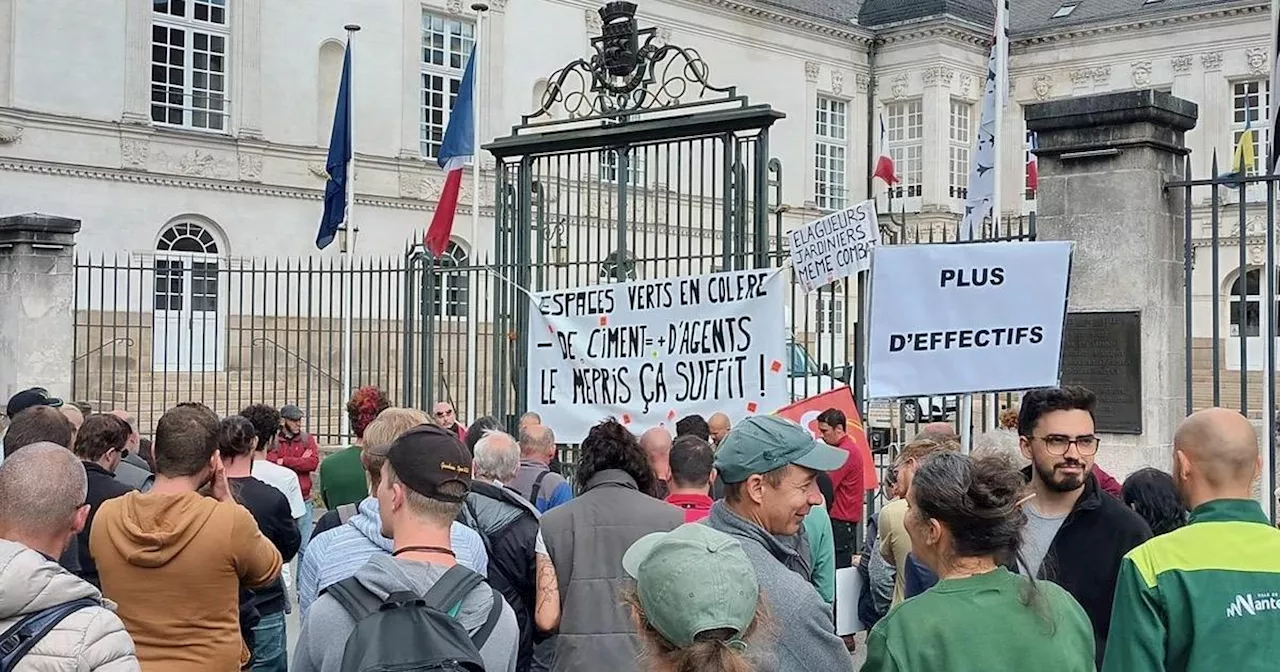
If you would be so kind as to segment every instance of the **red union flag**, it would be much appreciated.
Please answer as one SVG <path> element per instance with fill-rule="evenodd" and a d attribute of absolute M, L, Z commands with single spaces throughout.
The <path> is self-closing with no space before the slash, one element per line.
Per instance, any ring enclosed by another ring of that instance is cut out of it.
<path fill-rule="evenodd" d="M 794 421 L 812 433 L 816 438 L 822 439 L 817 427 L 817 418 L 824 411 L 830 408 L 838 409 L 844 413 L 847 425 L 846 429 L 860 452 L 864 473 L 864 486 L 866 490 L 875 490 L 879 487 L 877 471 L 874 464 L 866 431 L 849 386 L 843 386 L 834 390 L 799 401 L 776 411 L 775 415 Z"/>

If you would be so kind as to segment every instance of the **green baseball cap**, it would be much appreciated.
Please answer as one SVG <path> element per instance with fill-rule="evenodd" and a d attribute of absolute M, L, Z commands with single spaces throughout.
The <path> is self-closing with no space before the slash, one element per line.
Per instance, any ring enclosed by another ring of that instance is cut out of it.
<path fill-rule="evenodd" d="M 805 429 L 787 419 L 770 415 L 758 415 L 749 417 L 736 425 L 723 440 L 716 454 L 715 464 L 720 480 L 726 483 L 744 482 L 751 474 L 764 474 L 789 464 L 793 464 L 819 471 L 831 471 L 842 467 L 849 456 L 847 452 L 830 446 L 815 438 Z"/>
<path fill-rule="evenodd" d="M 759 596 L 759 587 L 755 570 L 738 541 L 728 535 L 700 523 L 688 523 L 668 532 L 651 533 L 637 540 L 625 553 L 622 561 L 624 570 L 636 580 L 638 597 L 648 622 L 673 646 L 682 647 L 691 644 L 699 633 L 719 629 L 730 629 L 736 633 L 731 641 L 743 647 L 741 636 L 753 621 Z"/>

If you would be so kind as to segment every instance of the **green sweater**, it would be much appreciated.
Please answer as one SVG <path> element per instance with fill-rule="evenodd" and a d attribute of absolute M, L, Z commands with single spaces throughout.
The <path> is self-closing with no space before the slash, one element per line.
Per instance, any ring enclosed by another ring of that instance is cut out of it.
<path fill-rule="evenodd" d="M 1047 581 L 1037 581 L 1039 605 L 1030 608 L 1022 603 L 1022 590 L 1028 580 L 1001 567 L 993 571 L 961 579 L 944 579 L 926 592 L 897 605 L 872 629 L 867 642 L 867 659 L 861 672 L 1023 672 L 1037 668 L 1057 672 L 1096 672 L 1092 626 L 1085 612 L 1065 590 Z"/>
<path fill-rule="evenodd" d="M 334 509 L 344 504 L 356 504 L 370 495 L 362 462 L 360 447 L 353 445 L 331 455 L 323 460 L 319 468 L 320 480 L 320 492 L 323 503 L 327 509 Z"/>
<path fill-rule="evenodd" d="M 1271 526 L 1258 503 L 1252 500 L 1214 500 L 1195 508 L 1187 526 L 1150 540 L 1129 552 L 1122 560 L 1112 614 L 1111 628 L 1103 668 L 1103 672 L 1247 672 L 1280 670 L 1280 531 Z"/>
<path fill-rule="evenodd" d="M 809 513 L 804 519 L 803 524 L 809 544 L 812 569 L 812 582 L 822 599 L 828 604 L 834 604 L 836 591 L 834 547 L 833 531 L 830 516 L 823 505 L 812 506 Z"/>

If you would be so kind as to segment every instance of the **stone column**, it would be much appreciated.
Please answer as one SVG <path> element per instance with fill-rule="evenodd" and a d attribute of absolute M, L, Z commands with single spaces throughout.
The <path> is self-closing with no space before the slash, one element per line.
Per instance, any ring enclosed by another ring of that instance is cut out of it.
<path fill-rule="evenodd" d="M 73 251 L 75 236 L 82 226 L 79 220 L 38 214 L 27 214 L 0 218 L 0 398 L 6 400 L 17 391 L 33 386 L 47 387 L 56 396 L 70 397 L 74 355 L 73 306 L 74 282 Z"/>
<path fill-rule="evenodd" d="M 239 47 L 232 52 L 239 56 L 239 63 L 230 63 L 230 72 L 239 78 L 238 98 L 231 101 L 232 108 L 239 110 L 237 127 L 239 137 L 247 139 L 263 139 L 261 80 L 261 65 L 262 25 L 260 0 L 247 0 L 236 4 L 231 14 L 234 34 L 238 39 Z"/>
<path fill-rule="evenodd" d="M 1141 326 L 1141 435 L 1104 435 L 1098 461 L 1120 478 L 1143 465 L 1169 469 L 1172 435 L 1185 413 L 1184 346 L 1183 191 L 1164 189 L 1166 181 L 1181 179 L 1187 150 L 1183 135 L 1197 124 L 1197 104 L 1150 89 L 1036 103 L 1026 107 L 1027 128 L 1038 133 L 1039 181 L 1037 221 L 1039 239 L 1075 241 L 1069 308 L 1071 312 L 1139 311 Z"/>
<path fill-rule="evenodd" d="M 130 125 L 150 125 L 151 71 L 152 8 L 151 3 L 138 2 L 127 2 L 125 14 L 125 42 L 126 46 L 124 68 L 125 86 L 121 121 Z"/>

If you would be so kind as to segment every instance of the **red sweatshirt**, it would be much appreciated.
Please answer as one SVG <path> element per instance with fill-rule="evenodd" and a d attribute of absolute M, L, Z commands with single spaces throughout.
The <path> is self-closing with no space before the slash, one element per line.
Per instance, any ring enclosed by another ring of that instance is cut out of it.
<path fill-rule="evenodd" d="M 309 499 L 312 485 L 311 474 L 319 468 L 320 461 L 318 444 L 313 436 L 305 431 L 291 438 L 286 437 L 283 433 L 277 435 L 276 445 L 268 454 L 267 459 L 272 462 L 287 467 L 297 473 L 302 493 L 304 499 Z"/>
<path fill-rule="evenodd" d="M 835 501 L 830 504 L 829 511 L 831 519 L 847 522 L 856 523 L 862 520 L 865 502 L 864 471 L 861 454 L 853 438 L 846 434 L 839 444 L 835 447 L 847 453 L 848 457 L 843 466 L 829 473 L 835 493 Z"/>

